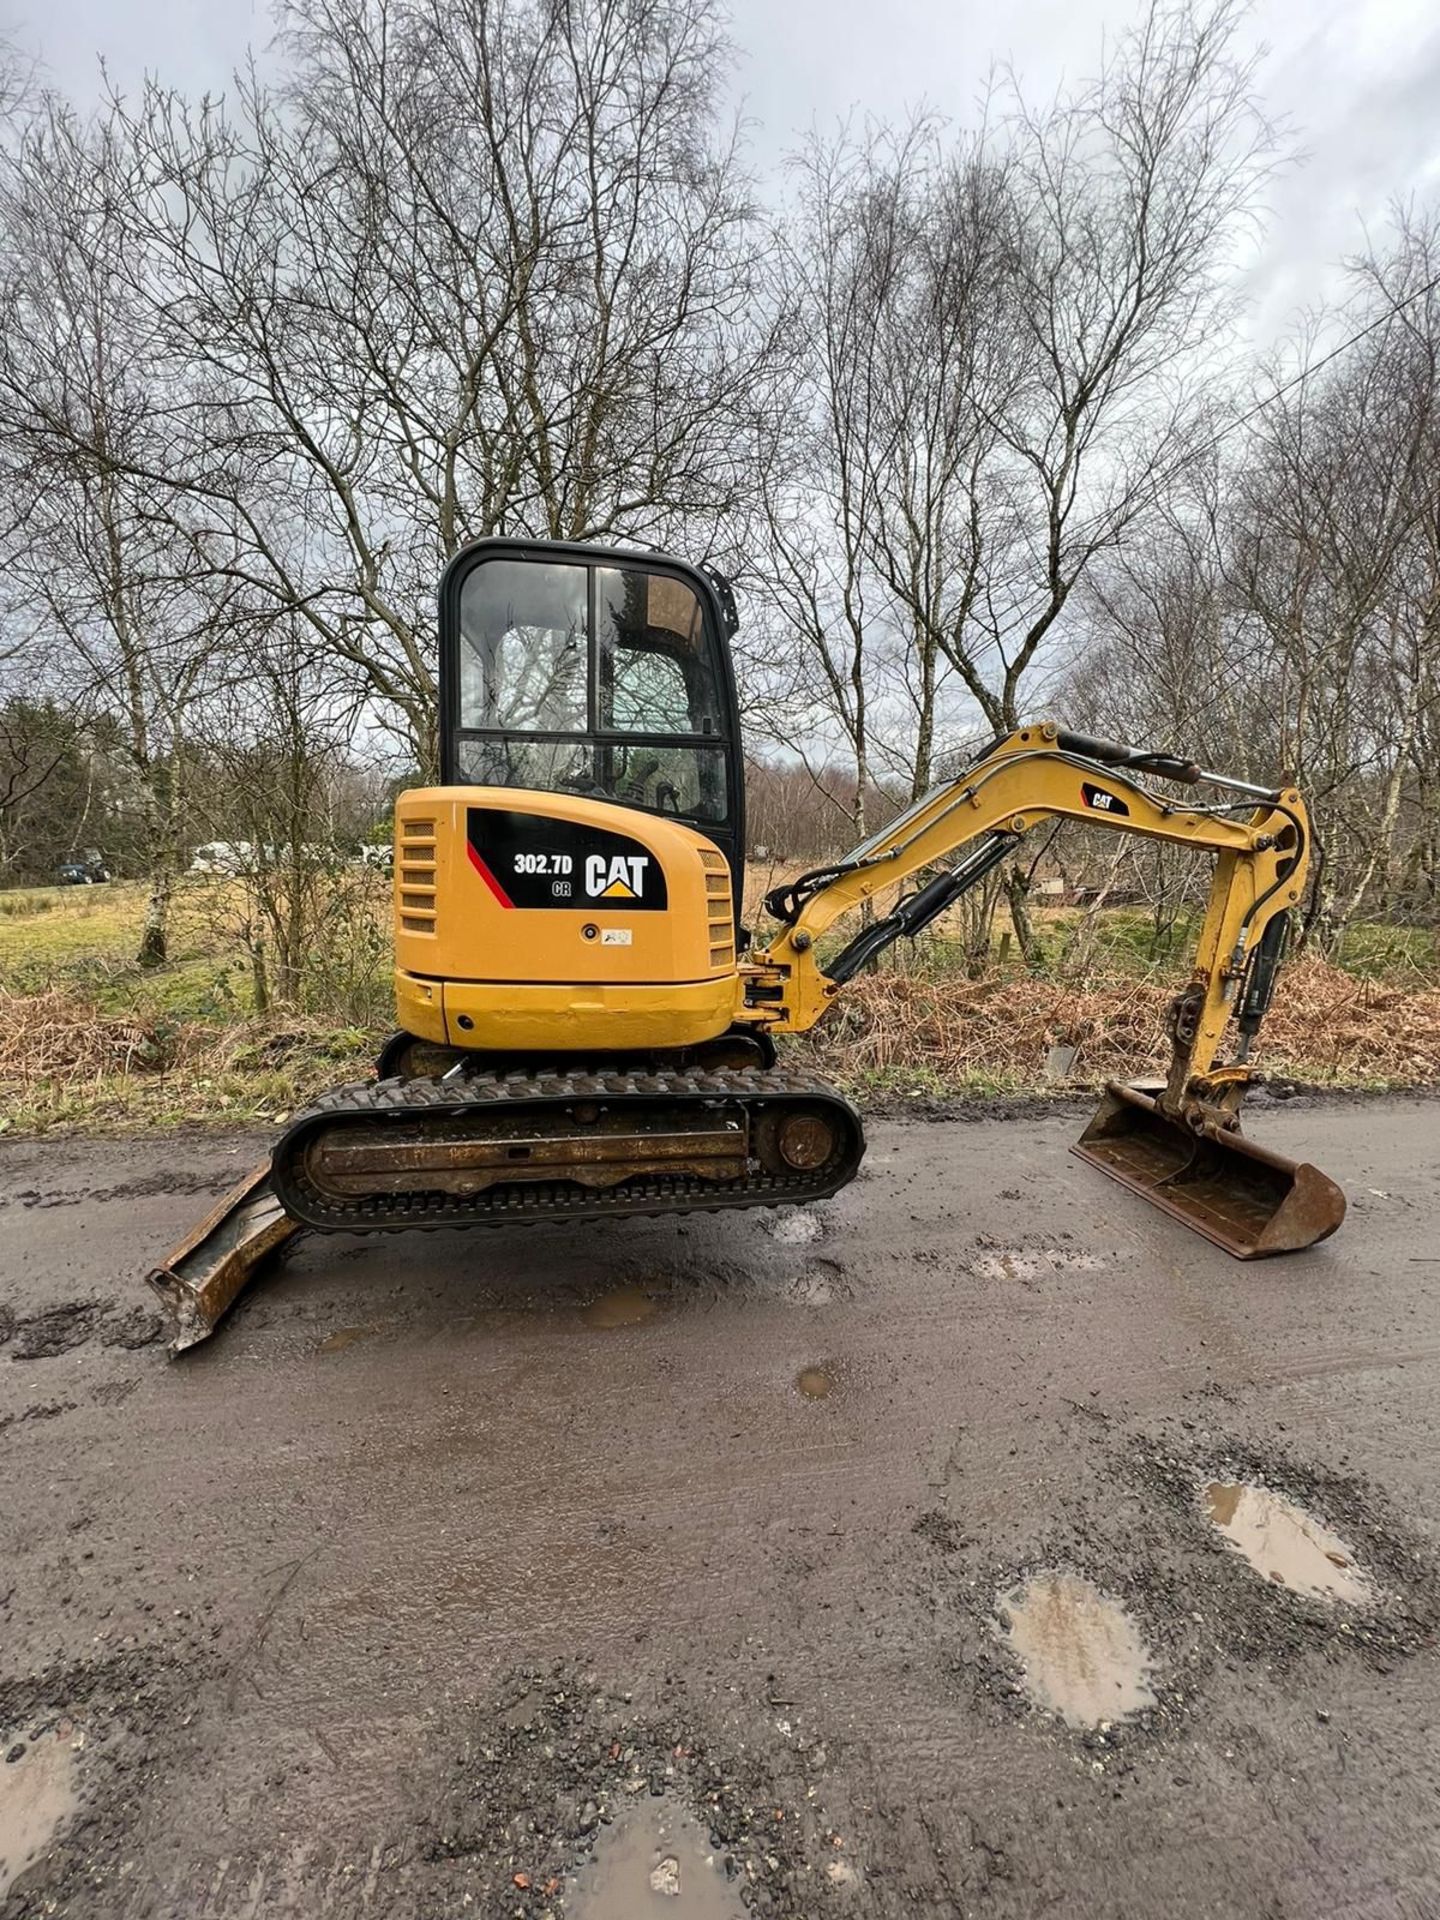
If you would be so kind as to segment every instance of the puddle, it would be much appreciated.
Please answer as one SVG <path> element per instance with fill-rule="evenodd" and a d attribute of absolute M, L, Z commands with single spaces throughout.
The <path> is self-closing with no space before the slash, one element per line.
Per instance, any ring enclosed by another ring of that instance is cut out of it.
<path fill-rule="evenodd" d="M 1217 1482 L 1204 1487 L 1201 1500 L 1208 1519 L 1265 1579 L 1302 1595 L 1363 1604 L 1375 1598 L 1373 1584 L 1357 1563 L 1347 1544 L 1298 1504 L 1266 1487 L 1247 1483 Z"/>
<path fill-rule="evenodd" d="M 587 1325 L 604 1330 L 632 1326 L 646 1321 L 657 1312 L 657 1300 L 637 1286 L 624 1286 L 599 1297 L 584 1308 L 581 1317 Z"/>
<path fill-rule="evenodd" d="M 822 1237 L 823 1229 L 821 1221 L 811 1212 L 796 1208 L 783 1212 L 771 1223 L 769 1231 L 776 1241 L 785 1245 L 805 1245 L 813 1243 Z"/>
<path fill-rule="evenodd" d="M 377 1325 L 359 1325 L 339 1328 L 320 1341 L 317 1351 L 323 1353 L 340 1352 L 366 1339 L 376 1336 L 381 1331 Z"/>
<path fill-rule="evenodd" d="M 73 1728 L 69 1722 L 61 1721 L 62 1732 L 48 1731 L 34 1745 L 26 1744 L 23 1757 L 12 1763 L 0 1761 L 0 1901 L 15 1882 L 45 1851 L 75 1807 Z M 3 1749 L 9 1753 L 24 1737 L 11 1736 Z"/>
<path fill-rule="evenodd" d="M 675 1920 L 747 1920 L 737 1886 L 728 1882 L 704 1831 L 689 1814 L 651 1799 L 620 1818 L 599 1840 L 594 1860 L 577 1874 L 565 1909 L 579 1920 L 643 1920 L 646 1915 L 669 1915 Z"/>
<path fill-rule="evenodd" d="M 1000 1611 L 1004 1637 L 1022 1664 L 1024 1689 L 1037 1705 L 1062 1717 L 1071 1726 L 1088 1728 L 1115 1721 L 1156 1703 L 1150 1683 L 1151 1656 L 1132 1618 L 1120 1604 L 1101 1593 L 1090 1581 L 1071 1573 L 1050 1571 L 1038 1574 L 1002 1597 Z"/>
<path fill-rule="evenodd" d="M 970 1269 L 978 1277 L 990 1280 L 1033 1281 L 1048 1274 L 1066 1271 L 1093 1272 L 1103 1271 L 1106 1263 L 1101 1256 L 1067 1248 L 989 1248 L 977 1255 L 970 1263 Z"/>
<path fill-rule="evenodd" d="M 818 1400 L 828 1397 L 834 1389 L 836 1383 L 833 1373 L 818 1365 L 803 1368 L 797 1375 L 795 1384 L 802 1397 L 811 1400 Z"/>

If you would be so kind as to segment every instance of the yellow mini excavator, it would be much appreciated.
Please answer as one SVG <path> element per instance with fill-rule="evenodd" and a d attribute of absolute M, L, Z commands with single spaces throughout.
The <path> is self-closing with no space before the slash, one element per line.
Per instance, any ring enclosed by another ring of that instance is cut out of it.
<path fill-rule="evenodd" d="M 376 1082 L 342 1087 L 294 1118 L 268 1158 L 150 1277 L 175 1314 L 177 1349 L 206 1337 L 260 1262 L 293 1233 L 600 1219 L 811 1202 L 833 1194 L 855 1176 L 864 1150 L 860 1119 L 848 1101 L 798 1063 L 777 1062 L 776 1038 L 814 1027 L 860 969 L 901 936 L 914 936 L 1008 856 L 1037 824 L 1065 819 L 1214 853 L 1214 877 L 1192 974 L 1171 1008 L 1165 1083 L 1112 1086 L 1074 1151 L 1094 1167 L 1244 1259 L 1309 1246 L 1340 1225 L 1345 1198 L 1326 1176 L 1250 1142 L 1238 1130 L 1253 1042 L 1270 1001 L 1291 914 L 1305 883 L 1311 836 L 1302 796 L 1213 774 L 1171 753 L 1142 751 L 1037 723 L 991 742 L 965 767 L 843 858 L 773 890 L 764 903 L 775 928 L 752 943 L 741 921 L 745 801 L 738 707 L 729 648 L 738 620 L 725 580 L 670 558 L 583 545 L 486 539 L 455 557 L 439 588 L 441 785 L 404 793 L 396 809 L 394 894 L 397 1033 L 382 1052 Z M 842 943 L 824 938 L 843 915 L 920 876 L 924 882 Z"/>

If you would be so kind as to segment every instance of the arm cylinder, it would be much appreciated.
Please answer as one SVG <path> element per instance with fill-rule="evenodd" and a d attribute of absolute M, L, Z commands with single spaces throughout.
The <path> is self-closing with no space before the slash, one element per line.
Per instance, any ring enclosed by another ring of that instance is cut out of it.
<path fill-rule="evenodd" d="M 1248 962 L 1236 1015 L 1239 1039 L 1237 1060 L 1248 1060 L 1253 1043 L 1271 1003 L 1278 971 L 1287 946 L 1290 922 L 1288 914 L 1280 913 L 1269 920 Z"/>

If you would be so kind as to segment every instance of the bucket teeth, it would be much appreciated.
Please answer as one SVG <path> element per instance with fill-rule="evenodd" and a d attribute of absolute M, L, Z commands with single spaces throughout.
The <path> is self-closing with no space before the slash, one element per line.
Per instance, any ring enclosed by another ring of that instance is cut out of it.
<path fill-rule="evenodd" d="M 1314 1166 L 1293 1161 L 1210 1121 L 1197 1132 L 1167 1115 L 1150 1093 L 1112 1082 L 1098 1110 L 1071 1152 L 1242 1260 L 1304 1249 L 1331 1235 L 1344 1219 L 1346 1203 L 1342 1190 Z"/>

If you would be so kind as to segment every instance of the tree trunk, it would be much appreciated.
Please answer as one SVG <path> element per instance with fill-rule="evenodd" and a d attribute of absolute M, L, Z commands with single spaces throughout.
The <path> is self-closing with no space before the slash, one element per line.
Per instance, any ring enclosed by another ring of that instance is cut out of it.
<path fill-rule="evenodd" d="M 1006 890 L 1009 909 L 1018 948 L 1027 967 L 1034 970 L 1041 957 L 1029 911 L 1028 901 L 1030 882 L 1025 870 L 1017 863 L 1011 869 L 1006 880 Z"/>
<path fill-rule="evenodd" d="M 142 969 L 163 966 L 168 958 L 169 913 L 175 877 L 180 863 L 180 816 L 183 797 L 177 744 L 173 743 L 170 764 L 151 771 L 151 803 L 159 817 L 152 843 L 150 866 L 151 885 L 137 960 Z"/>
<path fill-rule="evenodd" d="M 278 999 L 285 1005 L 298 1008 L 301 1001 L 302 981 L 306 936 L 305 892 L 306 880 L 302 868 L 304 856 L 301 844 L 297 839 L 292 841 L 277 891 L 282 902 L 282 925 L 278 930 L 276 979 Z"/>
<path fill-rule="evenodd" d="M 1388 884 L 1393 856 L 1394 838 L 1410 753 L 1418 721 L 1420 692 L 1418 679 L 1411 682 L 1400 733 L 1394 744 L 1392 764 L 1384 786 L 1381 811 L 1368 857 L 1348 902 L 1339 912 L 1339 932 L 1343 932 L 1357 917 L 1378 871 Z"/>
<path fill-rule="evenodd" d="M 168 919 L 173 879 L 168 855 L 163 854 L 152 870 L 151 888 L 147 903 L 137 961 L 142 968 L 154 968 L 165 965 L 168 957 Z"/>
<path fill-rule="evenodd" d="M 250 943 L 250 954 L 254 1011 L 258 1015 L 265 1015 L 271 1006 L 265 959 L 264 937 L 256 936 Z"/>
<path fill-rule="evenodd" d="M 921 682 L 919 691 L 914 763 L 911 798 L 918 799 L 928 791 L 931 784 L 934 749 L 935 677 L 936 643 L 926 635 L 917 642 L 921 661 Z"/>

